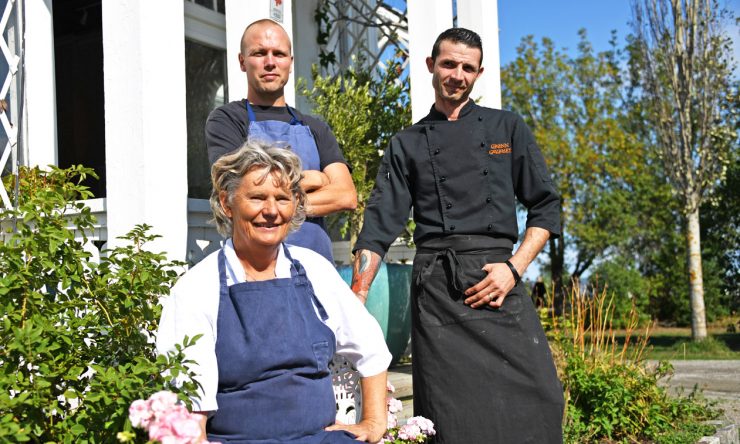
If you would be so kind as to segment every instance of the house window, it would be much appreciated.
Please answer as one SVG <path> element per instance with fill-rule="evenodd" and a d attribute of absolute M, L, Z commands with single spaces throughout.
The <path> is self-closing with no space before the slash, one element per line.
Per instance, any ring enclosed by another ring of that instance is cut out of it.
<path fill-rule="evenodd" d="M 86 182 L 96 197 L 105 197 L 106 189 L 105 137 L 102 21 L 101 1 L 97 0 L 82 0 L 78 1 L 54 1 L 53 13 L 57 122 L 58 158 L 59 166 L 63 168 L 78 164 L 93 168 L 99 176 L 99 180 L 89 179 Z"/>
<path fill-rule="evenodd" d="M 210 196 L 211 185 L 210 180 L 210 172 L 205 141 L 204 130 L 206 119 L 211 111 L 227 102 L 228 98 L 225 41 L 225 20 L 223 12 L 223 1 L 211 0 L 185 1 L 185 44 L 186 90 L 187 143 L 188 165 L 188 197 L 206 199 Z"/>
<path fill-rule="evenodd" d="M 226 13 L 225 12 L 225 0 L 187 0 L 188 2 L 196 4 L 212 10 L 222 14 Z"/>

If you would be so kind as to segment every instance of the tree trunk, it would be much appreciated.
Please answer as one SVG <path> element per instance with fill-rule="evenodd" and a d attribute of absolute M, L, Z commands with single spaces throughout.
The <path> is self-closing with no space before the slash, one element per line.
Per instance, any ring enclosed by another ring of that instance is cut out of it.
<path fill-rule="evenodd" d="M 549 247 L 550 265 L 551 277 L 553 284 L 553 306 L 558 314 L 562 308 L 563 299 L 563 276 L 565 271 L 564 268 L 564 240 L 562 236 L 557 239 L 549 238 Z"/>
<path fill-rule="evenodd" d="M 688 265 L 690 285 L 690 295 L 692 319 L 692 337 L 694 341 L 704 340 L 707 336 L 706 319 L 704 299 L 702 267 L 702 263 L 700 241 L 700 230 L 699 213 L 698 204 L 694 208 L 687 216 L 687 241 Z"/>

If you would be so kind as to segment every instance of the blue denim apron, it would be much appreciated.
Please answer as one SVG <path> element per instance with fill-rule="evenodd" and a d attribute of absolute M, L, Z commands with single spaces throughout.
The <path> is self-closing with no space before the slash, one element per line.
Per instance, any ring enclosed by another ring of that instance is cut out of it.
<path fill-rule="evenodd" d="M 301 264 L 292 258 L 284 246 L 285 255 L 291 262 L 291 277 L 235 284 L 229 287 L 226 283 L 225 254 L 222 248 L 218 258 L 220 293 L 215 351 L 218 365 L 218 389 L 216 398 L 219 408 L 207 423 L 208 440 L 239 444 L 293 443 L 297 444 L 342 443 L 356 442 L 348 432 L 325 432 L 324 428 L 334 423 L 336 409 L 328 363 L 335 351 L 335 335 L 318 317 L 314 309 L 314 303 L 324 321 L 329 317 L 317 298 Z"/>
<path fill-rule="evenodd" d="M 290 107 L 286 107 L 292 118 L 290 123 L 274 120 L 256 121 L 256 117 L 250 104 L 246 100 L 246 105 L 248 117 L 248 140 L 259 140 L 270 143 L 285 143 L 301 158 L 303 170 L 320 170 L 320 160 L 317 145 L 309 127 L 301 122 Z M 307 218 L 304 224 L 295 232 L 289 235 L 286 240 L 287 243 L 308 248 L 320 254 L 333 263 L 331 241 L 326 231 L 323 217 Z"/>

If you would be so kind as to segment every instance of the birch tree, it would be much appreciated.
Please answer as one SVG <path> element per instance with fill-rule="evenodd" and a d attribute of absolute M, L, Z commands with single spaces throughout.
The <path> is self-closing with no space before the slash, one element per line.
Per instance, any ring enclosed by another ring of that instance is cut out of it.
<path fill-rule="evenodd" d="M 725 12 L 720 10 L 715 0 L 632 0 L 633 26 L 639 50 L 640 85 L 651 112 L 646 115 L 653 132 L 653 142 L 659 147 L 666 173 L 676 195 L 681 201 L 685 222 L 691 311 L 692 336 L 696 341 L 707 337 L 702 270 L 699 209 L 702 202 L 722 179 L 727 167 L 728 151 L 737 138 L 731 111 L 727 109 L 728 98 L 734 94 L 732 83 L 733 63 L 731 57 L 730 40 L 722 28 Z"/>

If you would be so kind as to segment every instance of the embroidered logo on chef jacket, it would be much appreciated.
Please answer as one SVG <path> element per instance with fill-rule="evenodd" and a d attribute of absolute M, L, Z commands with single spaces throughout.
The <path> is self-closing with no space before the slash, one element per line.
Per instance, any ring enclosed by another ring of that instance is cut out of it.
<path fill-rule="evenodd" d="M 508 154 L 512 152 L 511 145 L 508 143 L 495 143 L 490 145 L 489 154 L 491 155 L 495 155 Z"/>

